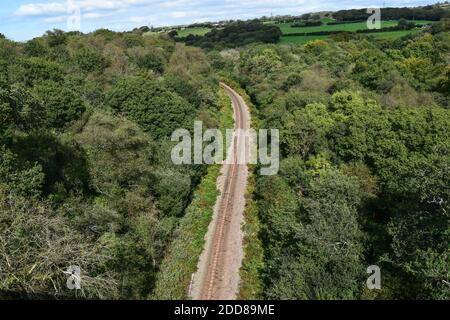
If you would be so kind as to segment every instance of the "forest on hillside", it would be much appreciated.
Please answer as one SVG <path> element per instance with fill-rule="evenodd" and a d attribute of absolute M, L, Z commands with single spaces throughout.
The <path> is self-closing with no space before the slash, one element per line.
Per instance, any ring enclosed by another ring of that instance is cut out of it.
<path fill-rule="evenodd" d="M 254 198 L 261 228 L 257 236 L 262 245 L 262 255 L 246 252 L 246 257 L 261 259 L 249 262 L 256 279 L 250 298 L 287 299 L 450 299 L 450 203 L 450 36 L 448 19 L 431 28 L 396 40 L 380 40 L 372 37 L 337 35 L 331 39 L 311 41 L 304 45 L 267 44 L 280 36 L 279 30 L 269 27 L 270 35 L 245 25 L 251 39 L 233 38 L 240 28 L 214 32 L 205 37 L 234 48 L 216 50 L 207 44 L 207 50 L 178 43 L 167 34 L 143 35 L 142 30 L 118 33 L 103 29 L 87 34 L 54 30 L 22 44 L 0 36 L 0 297 L 36 298 L 145 299 L 153 297 L 161 267 L 197 187 L 208 170 L 205 166 L 174 166 L 170 160 L 171 132 L 178 128 L 192 128 L 194 119 L 202 120 L 205 127 L 221 128 L 219 79 L 228 79 L 248 93 L 259 127 L 280 129 L 281 165 L 278 176 L 256 176 Z M 368 291 L 365 285 L 368 265 L 381 266 L 383 291 Z M 68 291 L 66 270 L 71 264 L 82 267 L 83 291 Z M 197 230 L 192 213 L 186 228 Z M 212 200 L 199 198 L 200 205 Z M 216 181 L 207 181 L 209 189 Z"/>
<path fill-rule="evenodd" d="M 423 32 L 396 40 L 337 37 L 333 40 L 313 40 L 304 45 L 256 45 L 239 50 L 233 49 L 212 53 L 212 65 L 235 79 L 247 92 L 256 108 L 261 128 L 280 128 L 281 167 L 279 175 L 266 177 L 257 175 L 255 199 L 261 223 L 262 258 L 246 266 L 261 279 L 250 288 L 252 298 L 289 299 L 450 299 L 450 202 L 450 32 L 433 32 Z M 371 291 L 366 288 L 367 268 L 370 264 L 379 266 L 382 274 L 382 290 Z M 259 255 L 256 251 L 248 254 L 253 257 Z"/>
<path fill-rule="evenodd" d="M 190 200 L 192 192 L 205 172 L 204 166 L 174 166 L 170 159 L 170 135 L 176 128 L 192 128 L 194 119 L 203 119 L 205 126 L 218 127 L 218 85 L 205 54 L 201 50 L 176 44 L 167 36 L 144 37 L 140 34 L 114 32 L 102 30 L 86 35 L 55 30 L 25 43 L 18 43 L 2 38 L 0 42 L 0 295 L 24 297 L 74 297 L 75 292 L 66 288 L 67 275 L 63 274 L 70 265 L 80 266 L 83 273 L 83 291 L 77 295 L 81 298 L 146 298 L 153 290 L 155 275 L 177 224 Z"/>
<path fill-rule="evenodd" d="M 438 4 L 434 5 L 429 5 L 421 7 L 412 7 L 414 8 L 406 7 L 401 8 L 387 7 L 382 9 L 382 20 L 397 20 L 401 19 L 414 20 L 429 20 L 438 21 L 448 15 L 448 10 Z M 339 21 L 350 21 L 367 20 L 368 14 L 366 9 L 350 9 L 348 10 L 340 10 L 332 14 L 335 19 Z"/>
<path fill-rule="evenodd" d="M 204 49 L 211 49 L 219 47 L 225 48 L 229 47 L 233 48 L 240 47 L 257 42 L 266 43 L 276 43 L 280 40 L 282 33 L 280 29 L 276 26 L 265 25 L 257 21 L 240 21 L 236 22 L 233 22 L 221 29 L 214 28 L 203 36 L 197 35 L 189 35 L 185 38 L 177 39 L 178 41 L 183 40 L 188 45 L 192 45 L 200 47 Z"/>

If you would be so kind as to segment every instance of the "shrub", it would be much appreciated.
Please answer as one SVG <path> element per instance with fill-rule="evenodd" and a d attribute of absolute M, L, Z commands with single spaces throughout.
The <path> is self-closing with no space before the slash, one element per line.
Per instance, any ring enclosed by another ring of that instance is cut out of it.
<path fill-rule="evenodd" d="M 53 128 L 61 128 L 80 118 L 81 115 L 85 112 L 86 108 L 85 102 L 81 99 L 77 93 L 70 89 L 55 82 L 47 81 L 35 86 L 35 91 L 46 111 L 46 117 L 48 125 Z"/>
<path fill-rule="evenodd" d="M 141 125 L 145 130 L 149 132 L 156 138 L 169 137 L 174 130 L 180 128 L 189 128 L 193 127 L 194 111 L 193 107 L 178 95 L 170 91 L 160 83 L 139 77 L 132 77 L 119 82 L 109 94 L 106 100 L 106 105 L 110 107 L 115 111 L 127 116 Z"/>

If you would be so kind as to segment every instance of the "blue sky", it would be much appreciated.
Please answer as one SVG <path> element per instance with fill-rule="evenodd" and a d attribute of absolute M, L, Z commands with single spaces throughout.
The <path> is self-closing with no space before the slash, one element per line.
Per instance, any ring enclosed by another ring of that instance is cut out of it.
<path fill-rule="evenodd" d="M 79 8 L 81 17 L 80 31 L 87 32 L 100 28 L 107 28 L 118 31 L 131 29 L 138 26 L 147 25 L 159 26 L 183 24 L 206 21 L 214 21 L 226 19 L 247 19 L 266 15 L 291 14 L 295 15 L 314 11 L 383 6 L 383 2 L 387 6 L 413 6 L 434 3 L 429 0 L 398 0 L 394 1 L 384 0 L 220 0 L 120 0 L 0 0 L 0 32 L 9 38 L 18 41 L 24 41 L 43 34 L 47 30 L 56 28 L 68 30 L 69 7 L 74 5 Z"/>

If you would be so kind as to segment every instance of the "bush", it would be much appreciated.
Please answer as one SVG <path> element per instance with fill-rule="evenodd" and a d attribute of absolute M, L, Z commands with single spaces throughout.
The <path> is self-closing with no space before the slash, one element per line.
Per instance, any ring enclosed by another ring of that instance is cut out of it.
<path fill-rule="evenodd" d="M 87 72 L 91 72 L 95 71 L 100 72 L 104 70 L 108 64 L 106 60 L 101 53 L 95 50 L 87 48 L 78 49 L 74 54 L 73 58 L 75 62 L 80 68 L 82 70 Z"/>
<path fill-rule="evenodd" d="M 164 66 L 166 63 L 163 52 L 155 49 L 155 50 L 144 49 L 143 47 L 134 47 L 129 49 L 128 49 L 127 53 L 131 60 L 139 67 L 146 70 L 151 70 L 157 73 L 163 73 L 164 69 Z"/>
<path fill-rule="evenodd" d="M 57 29 L 52 30 L 54 31 L 46 31 L 45 35 L 43 36 L 46 38 L 47 42 L 50 47 L 55 47 L 57 46 L 66 44 L 67 40 L 67 36 L 64 31 Z"/>
<path fill-rule="evenodd" d="M 119 278 L 109 268 L 112 256 L 107 254 L 106 248 L 109 244 L 105 242 L 95 242 L 92 238 L 73 228 L 68 227 L 70 223 L 67 215 L 59 215 L 48 203 L 42 202 L 8 193 L 4 185 L 0 185 L 0 236 L 2 240 L 2 249 L 0 253 L 0 291 L 11 291 L 19 294 L 21 298 L 45 297 L 100 298 L 113 298 L 118 297 L 119 287 Z M 70 291 L 66 285 L 68 276 L 64 273 L 70 265 L 81 266 L 83 291 Z"/>
<path fill-rule="evenodd" d="M 41 57 L 45 56 L 48 52 L 47 48 L 42 40 L 43 39 L 34 39 L 29 41 L 25 44 L 24 49 L 25 54 L 31 57 Z"/>
<path fill-rule="evenodd" d="M 160 83 L 139 77 L 132 77 L 119 82 L 109 94 L 106 100 L 106 105 L 110 107 L 115 111 L 127 116 L 132 120 L 140 124 L 144 129 L 152 134 L 156 138 L 160 138 L 169 137 L 176 128 L 193 128 L 194 108 L 178 95 L 170 91 Z"/>
<path fill-rule="evenodd" d="M 303 21 L 297 22 L 291 25 L 292 28 L 301 27 L 308 27 L 317 26 L 321 26 L 323 24 L 320 20 L 318 21 Z"/>
<path fill-rule="evenodd" d="M 276 43 L 280 40 L 282 33 L 279 27 L 266 25 L 256 21 L 252 21 L 248 22 L 238 22 L 228 25 L 222 29 L 214 29 L 202 37 L 189 35 L 185 40 L 188 45 L 192 45 L 199 46 L 203 48 L 224 47 L 237 47 L 256 42 L 269 43 Z"/>
<path fill-rule="evenodd" d="M 44 122 L 45 112 L 41 104 L 32 96 L 28 90 L 16 85 L 10 87 L 6 85 L 4 88 L 0 88 L 0 112 L 2 116 L 0 119 L 0 142 L 5 142 L 5 139 L 10 138 L 12 134 L 20 131 L 30 133 L 39 128 Z"/>
<path fill-rule="evenodd" d="M 48 125 L 53 128 L 62 128 L 76 120 L 78 120 L 86 110 L 86 105 L 76 92 L 55 82 L 47 81 L 37 85 L 36 85 L 34 89 L 38 98 L 39 98 L 46 111 L 46 117 Z"/>
<path fill-rule="evenodd" d="M 17 67 L 18 70 L 16 72 L 13 76 L 24 83 L 28 86 L 32 86 L 36 82 L 48 80 L 59 82 L 62 80 L 63 72 L 62 68 L 57 64 L 53 62 L 48 61 L 42 58 L 33 57 L 31 58 L 26 58 L 22 59 Z"/>

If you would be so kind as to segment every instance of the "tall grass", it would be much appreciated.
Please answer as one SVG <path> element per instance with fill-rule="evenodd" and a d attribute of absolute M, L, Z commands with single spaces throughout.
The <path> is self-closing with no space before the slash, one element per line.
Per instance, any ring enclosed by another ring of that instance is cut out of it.
<path fill-rule="evenodd" d="M 205 236 L 212 219 L 215 204 L 219 195 L 217 188 L 217 180 L 220 174 L 221 165 L 213 165 L 208 168 L 207 174 L 203 178 L 193 196 L 193 199 L 179 225 L 175 233 L 174 240 L 171 245 L 167 254 L 162 263 L 158 274 L 154 292 L 150 298 L 162 300 L 175 300 L 188 299 L 188 290 L 192 275 L 196 272 L 199 259 L 205 244 Z M 221 106 L 221 111 L 219 119 L 221 129 L 225 137 L 224 129 L 233 128 L 233 121 L 231 101 L 222 88 L 219 94 Z"/>

